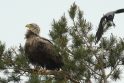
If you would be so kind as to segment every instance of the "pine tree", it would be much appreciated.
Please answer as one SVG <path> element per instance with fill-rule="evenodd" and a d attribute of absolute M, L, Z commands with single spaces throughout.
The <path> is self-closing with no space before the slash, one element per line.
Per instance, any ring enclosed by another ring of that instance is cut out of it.
<path fill-rule="evenodd" d="M 6 45 L 4 43 L 0 42 L 0 73 L 4 75 L 0 75 L 0 82 L 2 83 L 15 82 L 21 82 L 23 81 L 22 77 L 27 78 L 26 83 L 93 83 L 107 83 L 109 78 L 111 78 L 111 80 L 115 80 L 120 79 L 121 70 L 120 68 L 124 63 L 124 56 L 123 52 L 124 48 L 124 41 L 122 38 L 118 39 L 112 34 L 109 38 L 102 38 L 99 44 L 95 46 L 95 36 L 92 32 L 92 24 L 85 19 L 83 15 L 83 11 L 81 11 L 79 7 L 74 3 L 73 3 L 68 11 L 68 15 L 63 15 L 58 21 L 54 20 L 53 21 L 50 33 L 49 34 L 52 41 L 54 45 L 56 52 L 57 53 L 58 53 L 63 57 L 64 65 L 61 70 L 62 71 L 46 71 L 42 70 L 32 69 L 32 65 L 28 62 L 28 60 L 25 56 L 23 46 L 20 45 L 18 48 L 13 48 L 6 49 Z M 68 20 L 67 16 L 69 16 Z"/>

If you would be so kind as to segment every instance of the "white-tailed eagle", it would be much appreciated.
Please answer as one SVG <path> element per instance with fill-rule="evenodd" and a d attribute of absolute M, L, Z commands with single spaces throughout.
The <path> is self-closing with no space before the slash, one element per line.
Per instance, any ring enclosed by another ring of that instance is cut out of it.
<path fill-rule="evenodd" d="M 36 24 L 34 23 L 30 23 L 32 24 L 27 24 L 26 26 L 28 29 L 26 34 L 25 35 L 26 40 L 25 47 L 25 54 L 28 58 L 31 63 L 35 65 L 37 65 L 50 70 L 58 70 L 64 65 L 62 57 L 56 52 L 55 51 L 53 44 L 47 39 L 39 36 L 40 31 L 40 27 Z"/>

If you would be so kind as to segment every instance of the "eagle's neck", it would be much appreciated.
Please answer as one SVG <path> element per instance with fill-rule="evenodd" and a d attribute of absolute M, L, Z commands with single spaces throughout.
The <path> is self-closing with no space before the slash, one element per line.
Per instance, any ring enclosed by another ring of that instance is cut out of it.
<path fill-rule="evenodd" d="M 28 39 L 29 38 L 38 36 L 38 35 L 33 33 L 32 31 L 28 30 L 26 34 L 25 33 L 25 38 Z"/>

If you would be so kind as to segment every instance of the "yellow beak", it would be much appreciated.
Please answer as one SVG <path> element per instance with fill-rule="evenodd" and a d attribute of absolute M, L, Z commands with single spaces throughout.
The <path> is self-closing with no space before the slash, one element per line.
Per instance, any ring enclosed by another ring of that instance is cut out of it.
<path fill-rule="evenodd" d="M 30 28 L 31 26 L 32 25 L 28 24 L 24 27 Z"/>

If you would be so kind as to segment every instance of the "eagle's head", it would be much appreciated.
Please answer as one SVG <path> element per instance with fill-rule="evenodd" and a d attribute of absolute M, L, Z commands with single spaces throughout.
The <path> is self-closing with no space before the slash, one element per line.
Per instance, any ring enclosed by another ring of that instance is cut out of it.
<path fill-rule="evenodd" d="M 31 24 L 27 24 L 25 27 L 29 28 L 27 29 L 29 30 L 34 33 L 34 34 L 39 35 L 40 31 L 40 28 L 37 24 L 33 23 L 29 23 Z"/>

